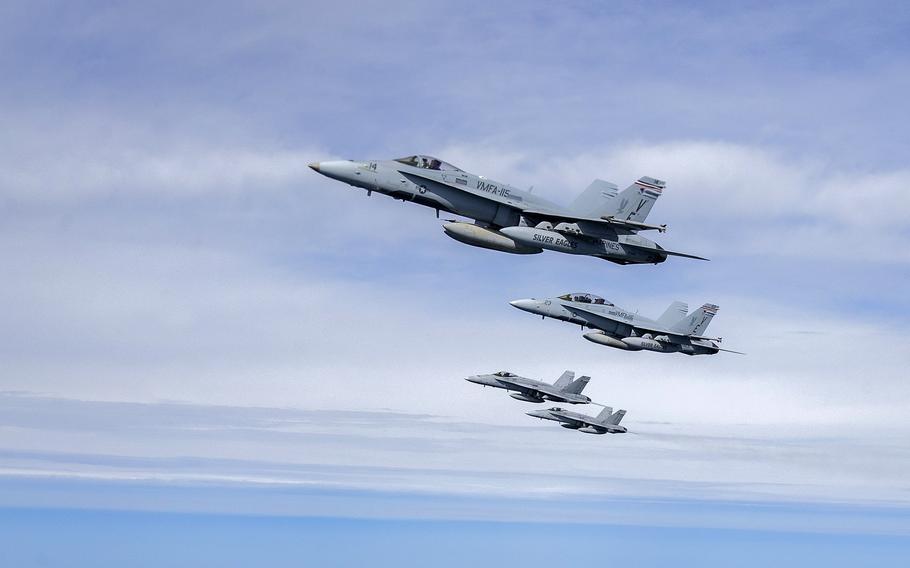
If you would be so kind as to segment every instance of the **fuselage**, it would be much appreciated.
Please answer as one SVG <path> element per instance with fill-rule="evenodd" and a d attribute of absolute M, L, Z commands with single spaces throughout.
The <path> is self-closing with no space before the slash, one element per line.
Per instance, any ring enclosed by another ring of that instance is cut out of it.
<path fill-rule="evenodd" d="M 515 392 L 511 396 L 518 400 L 538 403 L 547 400 L 572 404 L 588 404 L 591 400 L 587 395 L 565 392 L 548 392 L 553 390 L 554 386 L 543 382 L 513 375 L 506 378 L 493 374 L 475 375 L 465 378 L 468 382 Z"/>

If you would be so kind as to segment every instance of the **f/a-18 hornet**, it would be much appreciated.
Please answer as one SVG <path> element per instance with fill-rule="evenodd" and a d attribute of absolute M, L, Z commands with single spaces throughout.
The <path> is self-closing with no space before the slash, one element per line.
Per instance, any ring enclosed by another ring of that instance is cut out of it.
<path fill-rule="evenodd" d="M 375 191 L 401 200 L 415 203 L 446 212 L 476 220 L 472 223 L 449 221 L 443 227 L 446 234 L 462 243 L 498 251 L 517 254 L 535 254 L 546 250 L 597 257 L 619 264 L 662 263 L 669 255 L 706 260 L 698 256 L 667 250 L 637 233 L 647 230 L 665 231 L 667 226 L 644 223 L 653 205 L 665 187 L 665 182 L 644 176 L 622 191 L 612 182 L 596 180 L 566 208 L 506 184 L 470 173 L 431 156 L 416 155 L 394 160 L 376 161 L 327 161 L 309 164 L 310 168 L 326 176 L 366 190 L 368 195 Z"/>
<path fill-rule="evenodd" d="M 545 420 L 558 421 L 562 427 L 592 434 L 619 433 L 626 433 L 628 428 L 618 425 L 626 414 L 626 410 L 619 410 L 614 414 L 611 407 L 605 407 L 596 417 L 562 409 L 558 407 L 543 410 L 537 410 L 525 413 L 530 416 Z"/>
<path fill-rule="evenodd" d="M 591 378 L 586 375 L 574 380 L 574 372 L 566 370 L 562 375 L 553 385 L 540 381 L 522 377 L 510 372 L 501 371 L 491 374 L 470 376 L 466 380 L 473 383 L 517 392 L 510 393 L 511 397 L 521 401 L 539 403 L 547 400 L 572 404 L 586 404 L 591 402 L 590 398 L 581 393 Z"/>
<path fill-rule="evenodd" d="M 689 355 L 714 354 L 720 351 L 738 352 L 720 348 L 721 339 L 702 336 L 719 307 L 712 304 L 705 304 L 689 315 L 687 303 L 677 301 L 672 303 L 656 321 L 619 307 L 595 295 L 584 293 L 574 293 L 546 299 L 523 299 L 510 302 L 512 306 L 527 312 L 576 324 L 598 330 L 584 334 L 584 338 L 595 343 L 629 351 L 645 350 L 666 353 L 683 353 Z"/>

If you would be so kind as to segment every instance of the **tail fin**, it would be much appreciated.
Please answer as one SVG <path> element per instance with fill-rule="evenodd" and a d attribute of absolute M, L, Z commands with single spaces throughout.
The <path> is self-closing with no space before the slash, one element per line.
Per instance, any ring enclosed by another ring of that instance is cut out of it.
<path fill-rule="evenodd" d="M 567 369 L 554 384 L 555 389 L 563 390 L 567 386 L 573 381 L 575 375 L 573 371 Z"/>
<path fill-rule="evenodd" d="M 685 318 L 688 312 L 688 304 L 680 301 L 674 301 L 657 320 L 658 323 L 666 327 L 672 326 L 674 324 Z"/>
<path fill-rule="evenodd" d="M 598 179 L 596 179 L 571 203 L 571 209 L 575 212 L 583 216 L 587 216 L 598 218 L 615 210 L 614 200 L 619 188 L 613 183 Z"/>
<path fill-rule="evenodd" d="M 568 385 L 562 388 L 563 392 L 574 394 L 580 394 L 584 389 L 590 380 L 590 376 L 582 376 Z"/>
<path fill-rule="evenodd" d="M 698 336 L 704 333 L 710 322 L 719 309 L 718 305 L 710 304 L 705 304 L 681 321 L 671 327 L 671 331 L 685 335 L 694 335 Z"/>
<path fill-rule="evenodd" d="M 601 422 L 602 422 L 608 419 L 612 413 L 612 407 L 607 406 L 603 408 L 601 412 L 597 415 L 596 419 Z"/>
<path fill-rule="evenodd" d="M 641 178 L 620 193 L 615 184 L 598 179 L 593 181 L 588 187 L 572 204 L 571 209 L 581 215 L 598 218 L 609 216 L 628 221 L 644 222 L 648 215 L 654 203 L 661 194 L 665 186 L 665 182 L 646 176 Z"/>
<path fill-rule="evenodd" d="M 615 218 L 632 221 L 644 222 L 657 198 L 661 195 L 666 183 L 660 180 L 646 176 L 641 178 L 617 195 L 618 203 L 614 213 Z"/>
<path fill-rule="evenodd" d="M 609 424 L 615 425 L 619 425 L 619 424 L 625 415 L 627 410 L 620 409 L 616 413 L 611 415 L 607 422 Z"/>

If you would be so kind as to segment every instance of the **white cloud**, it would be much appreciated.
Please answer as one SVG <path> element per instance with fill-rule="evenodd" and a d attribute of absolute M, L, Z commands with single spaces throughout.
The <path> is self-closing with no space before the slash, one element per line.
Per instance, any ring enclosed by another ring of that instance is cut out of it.
<path fill-rule="evenodd" d="M 81 479 L 273 486 L 459 496 L 546 500 L 582 498 L 589 500 L 630 497 L 656 499 L 770 502 L 823 502 L 900 505 L 908 503 L 903 487 L 907 458 L 893 453 L 902 433 L 892 433 L 869 442 L 865 426 L 834 435 L 823 428 L 794 429 L 741 424 L 727 427 L 723 432 L 688 423 L 636 424 L 632 433 L 621 436 L 586 436 L 530 420 L 511 426 L 416 414 L 172 404 L 105 403 L 1 394 L 0 475 Z"/>

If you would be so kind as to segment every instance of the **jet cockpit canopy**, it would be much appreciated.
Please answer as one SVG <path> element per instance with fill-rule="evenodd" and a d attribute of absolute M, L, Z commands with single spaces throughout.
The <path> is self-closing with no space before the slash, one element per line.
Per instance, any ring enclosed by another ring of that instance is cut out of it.
<path fill-rule="evenodd" d="M 605 300 L 604 298 L 588 293 L 569 293 L 558 297 L 562 300 L 583 303 L 589 303 L 603 305 L 613 306 L 614 304 Z"/>
<path fill-rule="evenodd" d="M 505 371 L 501 371 L 494 373 L 494 376 L 505 377 L 513 377 L 517 376 L 513 373 Z"/>
<path fill-rule="evenodd" d="M 462 172 L 462 170 L 453 165 L 433 157 L 425 155 L 415 155 L 397 159 L 394 161 L 407 165 L 420 168 L 444 171 L 453 171 Z"/>

